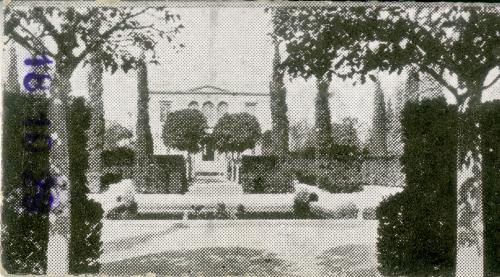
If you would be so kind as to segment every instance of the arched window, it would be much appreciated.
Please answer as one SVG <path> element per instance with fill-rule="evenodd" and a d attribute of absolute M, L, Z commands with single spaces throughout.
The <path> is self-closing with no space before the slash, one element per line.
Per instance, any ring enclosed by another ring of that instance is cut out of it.
<path fill-rule="evenodd" d="M 207 120 L 209 127 L 213 127 L 215 124 L 215 120 L 214 105 L 212 102 L 208 101 L 209 102 L 205 102 L 202 107 L 202 112 L 205 116 Z"/>
<path fill-rule="evenodd" d="M 222 102 L 219 103 L 217 107 L 217 117 L 219 118 L 221 117 L 228 112 L 228 106 L 227 102 L 222 101 Z"/>
<path fill-rule="evenodd" d="M 199 106 L 197 101 L 193 101 L 189 103 L 188 108 L 193 109 L 199 109 Z"/>

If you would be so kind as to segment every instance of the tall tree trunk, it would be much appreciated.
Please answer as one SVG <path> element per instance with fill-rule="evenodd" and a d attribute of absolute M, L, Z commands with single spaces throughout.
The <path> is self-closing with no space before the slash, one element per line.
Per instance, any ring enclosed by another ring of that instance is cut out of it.
<path fill-rule="evenodd" d="M 17 61 L 17 56 L 16 51 L 14 46 L 10 46 L 12 47 L 9 47 L 9 58 L 7 78 L 5 81 L 4 86 L 4 92 L 14 93 L 18 93 L 22 90 L 20 90 L 20 86 L 18 78 Z"/>
<path fill-rule="evenodd" d="M 105 122 L 104 117 L 104 107 L 102 95 L 103 91 L 103 86 L 102 82 L 103 74 L 103 68 L 97 53 L 92 53 L 90 60 L 90 71 L 88 77 L 88 84 L 90 103 L 91 115 L 89 133 L 89 163 L 88 182 L 89 188 L 92 193 L 97 193 L 100 187 L 101 163 L 101 152 L 103 151 L 104 143 Z"/>
<path fill-rule="evenodd" d="M 50 219 L 49 240 L 47 254 L 47 274 L 64 274 L 68 273 L 68 258 L 69 238 L 70 214 L 69 191 L 70 187 L 69 178 L 69 158 L 66 121 L 66 116 L 68 104 L 68 99 L 71 89 L 70 78 L 73 70 L 62 67 L 56 65 L 56 69 L 50 89 L 51 104 L 49 111 L 49 118 L 51 121 L 51 136 L 53 143 L 50 152 L 51 175 L 56 179 L 56 183 L 52 190 L 57 205 L 50 214 Z"/>
<path fill-rule="evenodd" d="M 333 138 L 332 133 L 331 114 L 329 104 L 329 95 L 328 90 L 330 82 L 325 76 L 317 78 L 317 88 L 318 90 L 315 105 L 315 109 L 316 147 L 319 151 L 323 153 L 329 149 L 332 143 Z"/>
<path fill-rule="evenodd" d="M 134 174 L 134 181 L 136 188 L 140 191 L 146 190 L 147 185 L 147 168 L 152 161 L 153 149 L 153 144 L 150 126 L 149 123 L 149 112 L 148 108 L 149 98 L 147 68 L 145 62 L 141 61 L 138 65 L 137 69 L 138 87 L 137 117 L 136 128 L 136 152 Z"/>
<path fill-rule="evenodd" d="M 279 67 L 281 60 L 279 52 L 279 46 L 278 42 L 275 42 L 275 52 L 273 62 L 273 68 L 272 79 L 270 83 L 270 98 L 272 125 L 272 149 L 274 154 L 280 157 L 284 156 L 288 153 L 289 147 L 289 122 L 287 116 L 286 89 L 283 82 L 284 72 Z"/>
<path fill-rule="evenodd" d="M 484 241 L 482 195 L 482 157 L 480 151 L 479 110 L 479 106 L 481 102 L 481 88 L 477 86 L 469 86 L 469 91 L 473 91 L 472 96 L 467 103 L 460 105 L 460 118 L 458 134 L 459 140 L 458 150 L 457 175 L 457 215 L 458 219 L 457 238 L 457 251 L 456 276 L 484 276 Z"/>
<path fill-rule="evenodd" d="M 188 152 L 187 159 L 188 168 L 187 169 L 187 178 L 189 182 L 191 182 L 193 178 L 193 160 L 192 155 L 194 155 L 190 152 Z"/>

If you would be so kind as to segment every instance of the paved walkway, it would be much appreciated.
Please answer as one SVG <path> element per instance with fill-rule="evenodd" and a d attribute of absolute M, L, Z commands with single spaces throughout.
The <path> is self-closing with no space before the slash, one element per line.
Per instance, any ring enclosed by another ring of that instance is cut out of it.
<path fill-rule="evenodd" d="M 101 274 L 142 274 L 149 271 L 165 276 L 186 276 L 191 269 L 197 272 L 197 276 L 211 276 L 215 272 L 215 276 L 241 275 L 276 276 L 378 276 L 375 250 L 377 221 L 337 220 L 222 220 L 212 221 L 208 220 L 178 221 L 118 221 L 104 221 L 102 239 L 104 243 L 100 261 L 103 265 Z M 284 266 L 274 271 L 265 271 L 279 261 L 284 262 Z M 244 252 L 259 251 L 252 257 L 245 257 Z M 203 264 L 196 262 L 201 258 L 206 259 Z"/>
<path fill-rule="evenodd" d="M 235 182 L 227 181 L 205 181 L 202 180 L 198 181 L 194 181 L 190 186 L 187 193 L 184 195 L 193 196 L 214 197 L 218 195 L 243 195 L 243 190 L 241 185 Z"/>

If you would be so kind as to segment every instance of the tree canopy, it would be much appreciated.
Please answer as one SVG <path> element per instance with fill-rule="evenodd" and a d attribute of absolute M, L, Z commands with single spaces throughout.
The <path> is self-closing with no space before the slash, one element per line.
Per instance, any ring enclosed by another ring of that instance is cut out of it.
<path fill-rule="evenodd" d="M 490 83 L 484 84 L 488 74 L 500 65 L 500 12 L 497 7 L 488 6 L 416 7 L 387 5 L 368 7 L 309 7 L 277 8 L 275 18 L 275 35 L 285 42 L 288 56 L 282 64 L 293 77 L 301 76 L 307 78 L 311 76 L 322 76 L 359 79 L 364 84 L 367 76 L 374 79 L 372 73 L 376 71 L 400 72 L 407 67 L 415 67 L 421 72 L 430 75 L 451 92 L 460 104 L 472 96 L 478 97 L 483 89 L 491 87 L 500 77 L 494 77 Z"/>
<path fill-rule="evenodd" d="M 109 149 L 114 148 L 119 146 L 117 143 L 125 139 L 130 139 L 134 136 L 133 135 L 132 131 L 123 126 L 117 122 L 113 121 L 112 121 L 107 124 L 104 137 L 104 143 L 105 143 L 104 147 L 105 149 Z"/>
<path fill-rule="evenodd" d="M 213 135 L 216 147 L 220 152 L 228 153 L 226 152 L 240 153 L 255 146 L 261 136 L 261 128 L 256 117 L 248 113 L 236 113 L 232 114 L 226 114 L 220 118 L 213 130 Z"/>
<path fill-rule="evenodd" d="M 6 8 L 4 31 L 9 40 L 14 41 L 32 53 L 43 54 L 53 57 L 58 65 L 71 71 L 75 69 L 82 61 L 86 62 L 85 58 L 89 53 L 98 52 L 104 66 L 114 72 L 120 67 L 125 71 L 135 67 L 143 50 L 152 50 L 151 62 L 157 63 L 154 48 L 160 39 L 165 38 L 171 43 L 175 35 L 182 29 L 183 25 L 177 22 L 181 17 L 177 14 L 172 14 L 164 7 L 137 8 L 121 7 L 62 8 L 51 6 L 49 7 L 17 8 Z M 183 48 L 183 44 L 172 44 L 175 49 Z"/>
<path fill-rule="evenodd" d="M 168 114 L 166 121 L 163 127 L 163 141 L 166 146 L 174 148 L 191 153 L 195 153 L 201 150 L 203 140 L 206 134 L 205 130 L 208 126 L 207 121 L 203 114 L 197 109 L 181 109 Z"/>

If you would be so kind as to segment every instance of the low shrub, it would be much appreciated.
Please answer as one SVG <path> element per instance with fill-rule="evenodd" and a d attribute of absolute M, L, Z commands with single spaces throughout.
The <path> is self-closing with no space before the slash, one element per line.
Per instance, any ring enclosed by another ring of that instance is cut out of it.
<path fill-rule="evenodd" d="M 101 192 L 104 191 L 106 191 L 109 187 L 110 184 L 112 184 L 120 182 L 123 178 L 123 174 L 121 173 L 106 173 L 100 177 L 100 188 Z"/>
<path fill-rule="evenodd" d="M 138 207 L 136 202 L 134 202 L 130 205 L 121 205 L 112 209 L 107 215 L 106 218 L 109 219 L 116 219 L 120 220 L 125 219 L 133 219 L 137 218 L 137 213 Z"/>
<path fill-rule="evenodd" d="M 349 203 L 348 204 L 344 204 L 342 205 L 332 213 L 330 218 L 337 219 L 356 219 L 358 216 L 359 210 L 355 203 Z"/>
<path fill-rule="evenodd" d="M 318 188 L 325 190 L 331 193 L 352 193 L 362 191 L 365 184 L 360 182 L 349 183 L 343 182 L 338 182 L 332 181 L 330 177 L 324 176 L 320 176 L 318 182 Z"/>
<path fill-rule="evenodd" d="M 376 207 L 368 207 L 363 210 L 363 214 L 362 215 L 363 219 L 368 220 L 373 220 L 377 219 L 376 216 Z"/>
<path fill-rule="evenodd" d="M 117 148 L 101 151 L 101 157 L 102 163 L 104 167 L 117 166 L 133 166 L 135 159 L 135 151 L 127 147 L 117 147 Z"/>
<path fill-rule="evenodd" d="M 314 217 L 313 216 L 313 212 L 312 214 L 310 204 L 312 202 L 318 201 L 318 197 L 316 193 L 311 193 L 305 190 L 301 190 L 295 195 L 294 200 L 293 208 L 295 216 L 298 218 L 304 218 L 302 219 Z"/>
<path fill-rule="evenodd" d="M 215 214 L 215 218 L 218 219 L 230 219 L 230 215 L 226 208 L 226 205 L 223 203 L 218 203 L 217 206 Z"/>
<path fill-rule="evenodd" d="M 270 220 L 289 219 L 297 219 L 297 218 L 294 212 L 247 212 L 247 213 L 236 215 L 237 219 L 248 220 L 259 220 L 266 219 Z"/>

